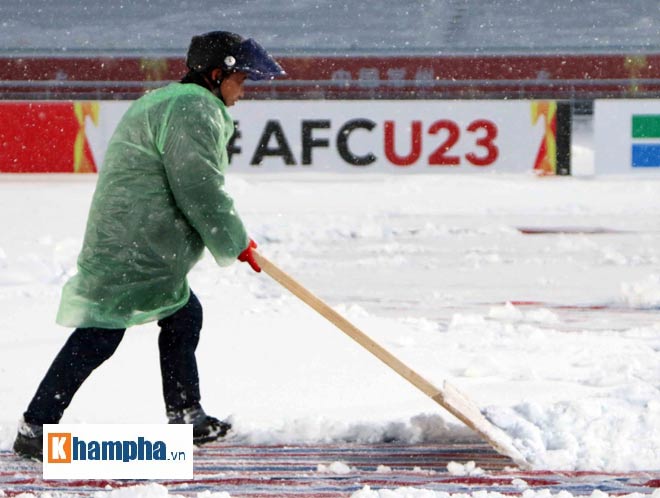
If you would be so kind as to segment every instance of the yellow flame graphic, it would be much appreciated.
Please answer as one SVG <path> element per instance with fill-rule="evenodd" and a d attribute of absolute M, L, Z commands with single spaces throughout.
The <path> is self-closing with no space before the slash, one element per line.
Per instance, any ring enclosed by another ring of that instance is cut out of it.
<path fill-rule="evenodd" d="M 73 109 L 79 126 L 74 145 L 74 160 L 73 171 L 77 173 L 87 173 L 96 171 L 96 166 L 88 145 L 85 130 L 85 118 L 90 117 L 94 125 L 98 126 L 100 106 L 98 102 L 74 102 Z"/>
<path fill-rule="evenodd" d="M 544 117 L 545 125 L 544 136 L 538 151 L 534 166 L 534 170 L 541 175 L 552 175 L 556 174 L 557 163 L 556 138 L 556 119 L 557 105 L 556 101 L 536 101 L 531 103 L 532 124 L 536 124 L 541 117 Z"/>

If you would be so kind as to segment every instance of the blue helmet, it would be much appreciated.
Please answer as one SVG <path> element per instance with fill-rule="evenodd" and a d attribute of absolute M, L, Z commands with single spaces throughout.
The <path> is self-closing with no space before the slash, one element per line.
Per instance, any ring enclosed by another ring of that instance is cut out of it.
<path fill-rule="evenodd" d="M 253 39 L 245 39 L 237 34 L 224 31 L 214 31 L 205 34 L 194 36 L 191 41 L 187 55 L 186 64 L 189 69 L 203 73 L 216 68 L 221 68 L 225 74 L 238 71 L 246 73 L 249 79 L 254 80 L 272 79 L 276 77 L 286 75 L 285 71 L 263 47 Z"/>

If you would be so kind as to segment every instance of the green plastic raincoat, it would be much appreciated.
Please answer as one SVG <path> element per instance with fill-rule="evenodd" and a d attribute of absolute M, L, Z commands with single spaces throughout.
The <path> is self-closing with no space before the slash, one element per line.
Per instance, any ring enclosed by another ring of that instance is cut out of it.
<path fill-rule="evenodd" d="M 233 122 L 224 104 L 209 91 L 197 85 L 175 83 L 141 97 L 128 110 L 118 126 L 110 142 L 92 201 L 82 250 L 78 259 L 78 272 L 64 286 L 56 322 L 67 327 L 95 327 L 116 329 L 160 319 L 170 315 L 185 305 L 190 295 L 187 274 L 208 248 L 219 265 L 230 265 L 250 242 L 244 226 L 234 208 L 233 201 L 224 190 L 224 174 L 228 164 L 226 146 L 234 130 Z"/>

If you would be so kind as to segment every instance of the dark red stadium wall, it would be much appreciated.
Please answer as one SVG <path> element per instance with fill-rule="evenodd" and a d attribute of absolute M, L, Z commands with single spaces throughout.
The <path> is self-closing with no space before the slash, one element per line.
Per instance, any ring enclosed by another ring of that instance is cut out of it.
<path fill-rule="evenodd" d="M 412 98 L 581 98 L 653 96 L 660 92 L 660 54 L 642 55 L 596 55 L 400 56 L 304 56 L 279 58 L 289 77 L 274 84 L 256 84 L 249 87 L 248 96 L 255 98 Z M 134 98 L 145 91 L 166 81 L 178 80 L 185 71 L 183 58 L 95 57 L 0 57 L 0 81 L 5 99 L 20 96 L 27 98 Z"/>

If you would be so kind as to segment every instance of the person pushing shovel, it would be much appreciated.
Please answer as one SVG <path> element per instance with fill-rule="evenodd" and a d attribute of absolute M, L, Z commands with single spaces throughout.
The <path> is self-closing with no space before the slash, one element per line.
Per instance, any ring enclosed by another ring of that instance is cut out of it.
<path fill-rule="evenodd" d="M 200 445 L 225 436 L 231 424 L 206 414 L 201 405 L 198 373 L 195 355 L 202 325 L 202 305 L 188 286 L 187 275 L 208 248 L 219 265 L 227 266 L 237 259 L 261 272 L 253 253 L 256 243 L 249 237 L 229 195 L 224 190 L 224 176 L 228 163 L 227 145 L 235 127 L 227 108 L 242 98 L 244 80 L 273 79 L 286 73 L 258 42 L 223 30 L 192 37 L 186 60 L 188 71 L 181 81 L 149 93 L 132 104 L 120 122 L 110 142 L 94 194 L 76 274 L 64 286 L 56 322 L 75 329 L 53 361 L 23 415 L 13 447 L 15 453 L 26 458 L 43 459 L 43 424 L 58 424 L 73 397 L 88 376 L 115 352 L 128 327 L 157 320 L 160 330 L 158 341 L 163 394 L 168 422 L 193 424 L 193 443 Z"/>

